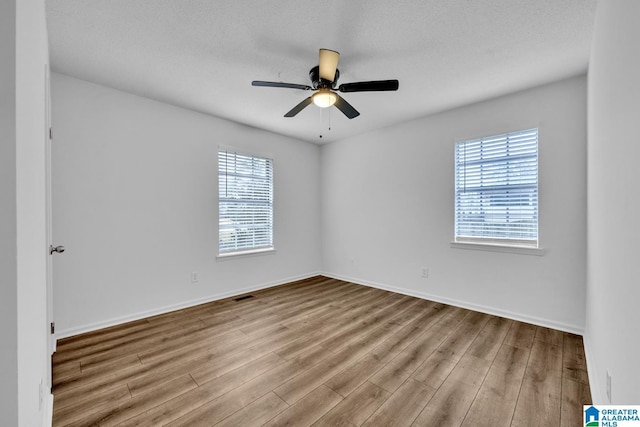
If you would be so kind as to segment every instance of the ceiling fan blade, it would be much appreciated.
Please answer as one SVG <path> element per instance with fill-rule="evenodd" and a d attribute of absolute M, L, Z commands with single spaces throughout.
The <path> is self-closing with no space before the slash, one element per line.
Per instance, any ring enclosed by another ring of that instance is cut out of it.
<path fill-rule="evenodd" d="M 252 81 L 252 86 L 269 87 L 288 88 L 306 90 L 312 90 L 313 88 L 307 85 L 296 84 L 290 83 L 277 82 L 261 81 Z"/>
<path fill-rule="evenodd" d="M 295 116 L 306 107 L 313 102 L 311 95 L 310 97 L 309 97 L 305 99 L 297 105 L 284 115 L 284 117 L 293 117 Z"/>
<path fill-rule="evenodd" d="M 327 49 L 319 49 L 319 62 L 320 78 L 321 78 L 330 82 L 334 81 L 339 58 L 340 55 L 339 52 Z"/>
<path fill-rule="evenodd" d="M 360 115 L 360 113 L 344 99 L 336 93 L 334 93 L 337 98 L 334 106 L 338 108 L 342 113 L 350 119 L 352 119 Z"/>
<path fill-rule="evenodd" d="M 336 89 L 342 92 L 353 92 L 376 91 L 394 91 L 398 89 L 399 85 L 398 80 L 383 80 L 379 81 L 373 81 L 359 82 L 342 84 Z"/>

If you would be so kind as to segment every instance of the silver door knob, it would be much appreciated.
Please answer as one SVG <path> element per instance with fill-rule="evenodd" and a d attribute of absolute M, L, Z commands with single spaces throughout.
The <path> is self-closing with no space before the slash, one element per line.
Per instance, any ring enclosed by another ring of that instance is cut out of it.
<path fill-rule="evenodd" d="M 54 252 L 59 253 L 63 253 L 65 250 L 64 246 L 58 246 L 54 247 L 53 245 L 50 245 L 49 251 L 50 249 L 50 254 L 53 254 Z"/>

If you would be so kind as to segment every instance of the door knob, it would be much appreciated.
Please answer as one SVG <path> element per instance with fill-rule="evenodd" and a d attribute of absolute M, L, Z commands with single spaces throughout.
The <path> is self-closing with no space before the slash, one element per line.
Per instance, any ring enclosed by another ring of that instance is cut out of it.
<path fill-rule="evenodd" d="M 65 250 L 64 246 L 58 246 L 54 247 L 53 245 L 50 245 L 49 252 L 50 250 L 50 254 L 53 254 L 54 252 L 59 253 L 63 253 Z"/>

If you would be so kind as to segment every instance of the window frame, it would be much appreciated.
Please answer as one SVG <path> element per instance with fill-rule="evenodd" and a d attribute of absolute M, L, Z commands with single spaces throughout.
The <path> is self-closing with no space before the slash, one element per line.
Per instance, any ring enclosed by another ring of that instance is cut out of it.
<path fill-rule="evenodd" d="M 217 152 L 216 164 L 217 178 L 217 193 L 218 235 L 217 253 L 216 258 L 220 260 L 230 259 L 236 257 L 251 256 L 267 254 L 272 254 L 276 252 L 275 245 L 275 199 L 274 195 L 275 179 L 275 162 L 273 156 L 261 153 L 252 153 L 247 150 L 239 149 L 235 147 L 227 146 L 219 146 Z M 242 156 L 257 159 L 270 161 L 271 176 L 270 189 L 270 206 L 271 210 L 270 215 L 271 222 L 270 227 L 271 237 L 270 235 L 271 246 L 266 246 L 243 248 L 232 250 L 221 251 L 221 247 L 220 243 L 221 237 L 221 204 L 220 179 L 221 175 L 220 162 L 220 157 L 222 152 L 231 153 Z"/>
<path fill-rule="evenodd" d="M 540 154 L 540 126 L 535 126 L 518 130 L 473 138 L 457 139 L 454 143 L 454 178 L 453 241 L 449 244 L 452 248 L 481 250 L 497 252 L 504 252 L 537 255 L 542 255 L 546 252 L 540 245 L 540 170 L 539 166 Z M 459 193 L 458 184 L 459 163 L 457 154 L 458 148 L 461 144 L 481 143 L 501 138 L 507 139 L 516 135 L 536 131 L 535 141 L 536 153 L 535 163 L 536 171 L 535 177 L 536 199 L 535 215 L 536 219 L 535 228 L 535 239 L 512 238 L 499 236 L 472 236 L 458 235 L 459 227 L 458 214 Z"/>

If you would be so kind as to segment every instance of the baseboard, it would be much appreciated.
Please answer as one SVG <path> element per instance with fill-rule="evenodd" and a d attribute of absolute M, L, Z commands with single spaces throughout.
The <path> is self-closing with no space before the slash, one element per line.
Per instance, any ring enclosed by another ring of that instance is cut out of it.
<path fill-rule="evenodd" d="M 259 284 L 223 293 L 210 295 L 202 298 L 183 302 L 173 305 L 161 307 L 154 309 L 93 323 L 56 332 L 56 342 L 60 339 L 109 327 L 141 319 L 195 306 L 201 304 L 223 299 L 242 294 L 276 286 L 321 275 L 318 271 L 307 274 Z"/>
<path fill-rule="evenodd" d="M 45 397 L 46 401 L 44 403 L 44 409 L 42 425 L 48 427 L 52 427 L 53 421 L 52 422 L 53 416 L 53 408 L 54 398 L 53 394 L 47 394 Z"/>
<path fill-rule="evenodd" d="M 588 333 L 584 333 L 583 339 L 587 369 L 592 400 L 592 404 L 609 404 L 605 393 L 602 393 L 599 381 L 595 380 L 597 378 L 595 358 L 593 353 L 590 339 Z"/>
<path fill-rule="evenodd" d="M 407 289 L 377 282 L 325 272 L 314 272 L 303 275 L 281 279 L 210 296 L 133 314 L 64 330 L 56 333 L 56 340 L 112 326 L 198 305 L 205 303 L 223 299 L 233 296 L 309 278 L 320 275 L 393 292 L 481 312 L 546 327 L 564 331 L 580 335 L 584 335 L 584 329 L 577 326 L 512 312 L 436 295 Z"/>
<path fill-rule="evenodd" d="M 583 335 L 584 329 L 577 326 L 526 315 L 476 304 L 466 301 L 458 300 L 427 293 L 420 292 L 386 284 L 364 280 L 352 277 L 333 274 L 333 273 L 322 272 L 321 275 L 333 278 L 397 293 L 441 303 L 498 316 L 536 325 L 559 330 L 579 335 Z"/>

